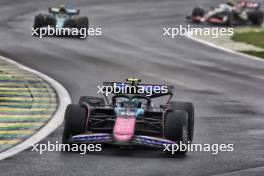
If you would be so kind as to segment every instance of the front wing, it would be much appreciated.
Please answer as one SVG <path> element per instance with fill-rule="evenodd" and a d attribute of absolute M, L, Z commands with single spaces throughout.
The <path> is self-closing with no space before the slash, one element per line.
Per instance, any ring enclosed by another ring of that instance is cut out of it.
<path fill-rule="evenodd" d="M 116 143 L 114 139 L 112 134 L 102 133 L 97 133 L 95 134 L 83 134 L 72 136 L 69 140 L 69 142 L 74 143 L 104 143 L 121 145 L 120 143 Z M 130 142 L 122 144 L 125 145 L 139 145 L 153 147 L 163 148 L 165 146 L 163 145 L 172 144 L 176 144 L 176 142 L 168 140 L 163 138 L 146 136 L 142 135 L 135 135 Z"/>

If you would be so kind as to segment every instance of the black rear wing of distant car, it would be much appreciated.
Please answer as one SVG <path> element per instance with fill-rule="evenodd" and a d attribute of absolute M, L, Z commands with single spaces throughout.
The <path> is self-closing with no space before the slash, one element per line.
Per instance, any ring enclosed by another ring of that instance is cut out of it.
<path fill-rule="evenodd" d="M 71 15 L 79 15 L 80 11 L 79 9 L 70 9 L 66 8 L 65 11 L 66 14 Z M 60 8 L 54 7 L 49 7 L 49 12 L 53 14 L 58 14 L 60 12 Z"/>
<path fill-rule="evenodd" d="M 103 86 L 107 89 L 110 87 L 112 87 L 111 92 L 113 94 L 137 94 L 145 96 L 147 96 L 150 98 L 154 98 L 170 95 L 172 98 L 174 90 L 174 86 L 170 85 L 166 85 L 150 84 L 133 83 L 129 82 L 103 82 Z"/>

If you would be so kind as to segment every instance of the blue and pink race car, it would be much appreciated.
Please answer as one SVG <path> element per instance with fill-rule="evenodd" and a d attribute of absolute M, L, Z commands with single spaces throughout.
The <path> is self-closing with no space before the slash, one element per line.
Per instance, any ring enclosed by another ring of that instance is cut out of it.
<path fill-rule="evenodd" d="M 102 84 L 106 87 L 112 87 L 114 88 L 110 98 L 103 94 L 103 97 L 96 97 L 82 96 L 80 99 L 78 104 L 72 104 L 68 105 L 65 115 L 65 125 L 62 140 L 63 144 L 78 144 L 82 143 L 89 144 L 101 144 L 105 143 L 122 146 L 135 146 L 139 145 L 159 148 L 163 148 L 167 145 L 180 143 L 187 144 L 192 142 L 194 127 L 194 108 L 192 102 L 171 101 L 173 94 L 173 86 L 145 84 L 141 84 L 139 79 L 133 78 L 129 78 L 124 82 L 105 82 Z M 126 93 L 116 93 L 115 89 L 119 86 L 122 86 L 138 88 L 143 88 L 141 92 L 137 91 Z M 155 106 L 152 102 L 154 98 L 164 97 L 167 96 L 168 100 L 163 105 Z M 163 87 L 166 86 L 166 92 L 164 91 L 157 93 L 157 91 L 153 91 L 151 95 L 147 94 L 147 89 L 152 90 Z M 187 150 L 182 151 L 177 151 L 178 154 L 185 154 Z"/>

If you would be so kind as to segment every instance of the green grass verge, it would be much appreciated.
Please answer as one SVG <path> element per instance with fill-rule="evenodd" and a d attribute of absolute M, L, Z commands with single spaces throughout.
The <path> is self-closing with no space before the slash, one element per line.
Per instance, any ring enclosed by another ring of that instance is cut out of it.
<path fill-rule="evenodd" d="M 264 52 L 250 51 L 240 51 L 243 53 L 251 55 L 262 58 L 264 59 Z"/>
<path fill-rule="evenodd" d="M 246 32 L 235 32 L 235 33 L 231 39 L 237 42 L 241 42 L 253 45 L 257 47 L 262 48 L 264 49 L 264 31 L 248 31 Z M 262 58 L 264 58 L 264 52 L 262 51 L 240 51 L 242 52 L 251 55 L 256 56 Z"/>

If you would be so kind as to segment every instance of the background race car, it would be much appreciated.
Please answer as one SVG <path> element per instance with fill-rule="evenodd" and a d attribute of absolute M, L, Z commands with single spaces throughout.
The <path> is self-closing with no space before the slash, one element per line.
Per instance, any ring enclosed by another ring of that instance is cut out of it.
<path fill-rule="evenodd" d="M 80 29 L 85 28 L 87 32 L 89 26 L 89 22 L 88 17 L 83 17 L 79 16 L 80 10 L 76 9 L 69 9 L 67 8 L 63 5 L 62 4 L 59 8 L 55 7 L 53 7 L 49 8 L 49 14 L 38 14 L 35 18 L 33 27 L 34 29 L 38 29 L 44 27 L 50 26 L 56 28 L 73 28 Z"/>
<path fill-rule="evenodd" d="M 79 143 L 107 143 L 122 146 L 127 145 L 131 146 L 136 145 L 140 145 L 159 148 L 164 148 L 165 145 L 176 144 L 180 143 L 187 144 L 191 142 L 193 138 L 194 122 L 194 108 L 192 102 L 182 102 L 170 101 L 173 95 L 173 86 L 168 86 L 168 92 L 164 93 L 154 93 L 150 96 L 147 96 L 144 92 L 139 94 L 113 94 L 110 101 L 105 95 L 104 98 L 98 97 L 91 97 L 85 96 L 81 97 L 78 104 L 72 104 L 68 105 L 65 115 L 65 125 L 62 140 L 64 144 Z M 138 79 L 128 79 L 126 83 L 106 82 L 103 85 L 116 87 L 116 85 L 129 86 L 133 86 L 137 88 L 141 87 L 145 90 L 154 87 L 158 88 L 165 85 L 158 85 L 140 84 Z M 153 105 L 152 98 L 168 96 L 169 98 L 166 104 L 157 106 Z M 185 154 L 188 149 L 175 151 L 179 154 Z"/>
<path fill-rule="evenodd" d="M 190 15 L 187 16 L 186 19 L 196 23 L 207 22 L 213 24 L 232 25 L 259 25 L 263 24 L 264 14 L 262 10 L 260 10 L 260 3 L 257 3 L 245 1 L 242 1 L 237 3 L 233 2 L 229 2 L 226 4 L 221 4 L 217 7 L 215 8 L 211 8 L 211 9 L 207 11 L 200 7 L 195 7 Z"/>

